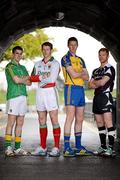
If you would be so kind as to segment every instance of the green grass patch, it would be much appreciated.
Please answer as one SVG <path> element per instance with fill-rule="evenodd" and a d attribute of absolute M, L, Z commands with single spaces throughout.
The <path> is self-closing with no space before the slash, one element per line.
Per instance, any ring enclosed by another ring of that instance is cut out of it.
<path fill-rule="evenodd" d="M 35 105 L 36 103 L 36 90 L 31 90 L 27 92 L 28 94 L 27 101 L 28 105 Z"/>
<path fill-rule="evenodd" d="M 36 101 L 36 90 L 32 90 L 28 91 L 28 98 L 27 96 L 28 105 L 35 105 Z M 6 103 L 6 91 L 2 90 L 0 90 L 0 104 L 2 104 Z M 85 93 L 86 97 L 90 100 L 92 100 L 94 95 L 94 90 L 90 89 L 86 90 L 85 89 Z M 60 90 L 58 91 L 59 95 L 59 104 L 64 104 L 64 91 L 62 90 Z M 116 90 L 114 89 L 112 93 L 113 97 L 116 97 Z"/>
<path fill-rule="evenodd" d="M 86 91 L 85 89 L 85 94 L 89 100 L 92 100 L 94 95 L 94 90 L 92 89 L 87 89 Z M 116 97 L 116 89 L 114 89 L 112 93 L 112 96 L 115 97 Z"/>
<path fill-rule="evenodd" d="M 91 100 L 93 99 L 94 94 L 94 90 L 90 89 L 86 89 L 88 90 L 85 90 L 85 94 L 88 99 Z"/>
<path fill-rule="evenodd" d="M 0 104 L 5 104 L 6 100 L 6 91 L 2 90 L 0 90 Z"/>

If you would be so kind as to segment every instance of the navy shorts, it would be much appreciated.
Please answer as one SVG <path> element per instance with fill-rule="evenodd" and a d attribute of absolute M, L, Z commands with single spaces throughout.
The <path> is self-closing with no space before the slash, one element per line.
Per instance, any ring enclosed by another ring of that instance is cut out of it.
<path fill-rule="evenodd" d="M 68 105 L 70 105 L 78 107 L 85 106 L 85 97 L 84 88 L 82 86 L 70 85 L 65 85 L 64 90 L 64 98 L 66 107 Z"/>

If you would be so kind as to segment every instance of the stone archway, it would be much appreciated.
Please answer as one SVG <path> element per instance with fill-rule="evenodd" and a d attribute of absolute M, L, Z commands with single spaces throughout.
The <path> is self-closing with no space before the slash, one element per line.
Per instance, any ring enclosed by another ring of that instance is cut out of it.
<path fill-rule="evenodd" d="M 100 0 L 102 1 L 94 0 L 90 0 L 92 1 L 86 0 L 65 0 L 63 1 L 59 0 L 53 1 L 55 0 L 40 0 L 42 1 L 36 0 L 32 1 L 24 0 L 25 1 L 19 0 L 2 0 L 0 3 L 0 18 L 1 16 L 0 25 L 1 29 L 0 34 L 0 55 L 1 57 L 5 49 L 16 39 L 38 27 L 41 28 L 52 26 L 63 26 L 68 27 L 75 28 L 86 33 L 90 35 L 99 41 L 110 50 L 113 56 L 117 63 L 117 131 L 118 139 L 120 139 L 120 122 L 119 118 L 120 114 L 120 72 L 119 74 L 120 66 L 120 52 L 119 54 L 120 46 L 120 30 L 119 32 L 120 24 L 120 0 Z"/>

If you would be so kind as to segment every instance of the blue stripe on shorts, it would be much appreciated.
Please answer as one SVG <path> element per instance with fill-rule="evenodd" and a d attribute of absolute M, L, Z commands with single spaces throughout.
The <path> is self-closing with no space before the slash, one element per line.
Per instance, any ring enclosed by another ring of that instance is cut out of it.
<path fill-rule="evenodd" d="M 64 98 L 66 107 L 68 105 L 72 105 L 78 107 L 85 106 L 85 97 L 84 88 L 82 86 L 72 85 L 65 85 L 64 90 Z"/>

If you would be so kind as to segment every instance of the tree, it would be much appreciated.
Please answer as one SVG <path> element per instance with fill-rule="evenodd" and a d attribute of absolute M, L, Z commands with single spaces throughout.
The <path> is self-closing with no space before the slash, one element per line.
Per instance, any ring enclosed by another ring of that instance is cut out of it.
<path fill-rule="evenodd" d="M 24 35 L 16 41 L 14 42 L 13 43 L 6 51 L 3 58 L 6 60 L 10 60 L 11 58 L 11 51 L 13 48 L 14 47 L 18 45 L 22 47 L 24 50 L 24 59 L 31 59 L 31 60 L 38 56 L 41 56 L 42 54 L 41 50 L 40 45 L 46 41 L 48 41 L 52 39 L 47 36 L 47 34 L 45 34 L 43 29 L 37 29 L 32 33 L 26 34 Z"/>

